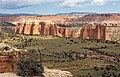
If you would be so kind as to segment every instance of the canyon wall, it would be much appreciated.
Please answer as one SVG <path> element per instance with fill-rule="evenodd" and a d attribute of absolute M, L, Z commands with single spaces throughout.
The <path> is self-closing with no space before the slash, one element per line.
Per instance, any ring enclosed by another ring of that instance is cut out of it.
<path fill-rule="evenodd" d="M 65 22 L 67 24 L 69 24 L 69 26 L 73 26 L 70 24 L 73 24 L 75 26 L 84 26 L 86 24 L 93 24 L 91 25 L 99 24 L 103 24 L 101 25 L 106 24 L 108 26 L 120 26 L 120 14 L 88 14 L 90 15 L 85 15 L 81 17 L 78 17 L 70 19 Z"/>
<path fill-rule="evenodd" d="M 9 72 L 15 72 L 15 68 L 16 70 L 15 66 L 16 67 L 15 65 L 18 58 L 17 56 L 17 52 L 0 52 L 0 73 Z"/>
<path fill-rule="evenodd" d="M 37 34 L 48 35 L 52 35 L 62 37 L 71 37 L 76 38 L 77 36 L 77 32 L 74 31 L 76 30 L 72 30 L 72 33 L 70 29 L 57 26 L 57 25 L 50 20 L 44 21 L 39 21 L 35 22 L 37 21 L 33 21 L 29 20 L 31 21 L 20 22 L 22 23 L 17 23 L 15 31 L 15 33 L 24 34 L 32 34 L 30 35 Z"/>
<path fill-rule="evenodd" d="M 77 37 L 93 39 L 109 39 L 108 35 L 110 35 L 107 33 L 120 33 L 120 18 L 120 14 L 89 14 L 91 15 L 75 16 L 57 16 L 53 15 L 49 16 L 0 16 L 0 22 L 10 22 L 16 24 L 17 24 L 15 29 L 15 33 L 24 34 L 36 34 L 49 35 L 53 35 L 63 37 L 68 37 L 77 38 Z M 105 25 L 107 28 L 107 32 L 106 29 L 102 27 L 98 27 L 99 23 L 101 25 Z M 93 26 L 91 27 L 96 27 L 94 31 L 89 25 Z M 86 28 L 84 28 L 87 24 L 89 26 Z M 92 35 L 92 33 L 97 33 L 96 35 Z M 79 27 L 76 29 L 74 29 L 74 27 Z M 82 34 L 79 33 L 81 32 Z M 82 29 L 83 27 L 84 29 Z M 89 34 L 89 38 L 88 36 Z"/>
<path fill-rule="evenodd" d="M 40 16 L 0 16 L 0 22 L 9 22 L 14 23 L 24 20 L 44 20 L 42 21 L 50 20 L 56 23 L 57 22 L 61 22 L 59 23 L 64 22 L 70 19 L 75 18 L 77 17 L 75 16 L 63 16 L 49 15 L 44 16 L 46 15 L 42 16 L 44 15 Z"/>
<path fill-rule="evenodd" d="M 29 35 L 37 34 L 48 35 L 52 35 L 66 38 L 67 37 L 75 38 L 79 37 L 85 39 L 99 39 L 110 40 L 109 35 L 109 33 L 107 29 L 106 30 L 106 25 L 97 24 L 94 29 L 92 26 L 93 25 L 87 25 L 80 30 L 79 28 L 77 29 L 76 29 L 69 27 L 61 27 L 57 25 L 53 22 L 51 20 L 43 21 L 36 20 L 34 21 L 30 20 L 28 21 L 22 22 L 17 24 L 15 32 L 21 34 L 31 34 Z M 79 35 L 80 33 L 80 37 Z"/>
<path fill-rule="evenodd" d="M 0 16 L 0 22 L 9 22 L 14 23 L 24 20 L 30 20 L 28 19 L 35 20 L 44 20 L 42 21 L 50 20 L 56 23 L 57 24 L 63 24 L 69 26 L 84 26 L 86 24 L 93 24 L 91 25 L 100 24 L 107 24 L 107 26 L 120 26 L 120 14 L 87 14 L 89 15 L 85 15 L 79 16 L 81 15 L 73 16 L 59 16 L 53 15 L 39 16 Z"/>
<path fill-rule="evenodd" d="M 106 30 L 106 26 L 102 25 L 98 24 L 100 25 L 98 25 L 94 28 L 90 25 L 88 25 L 81 29 L 80 38 L 87 39 L 99 39 L 110 40 L 109 33 L 107 29 Z"/>

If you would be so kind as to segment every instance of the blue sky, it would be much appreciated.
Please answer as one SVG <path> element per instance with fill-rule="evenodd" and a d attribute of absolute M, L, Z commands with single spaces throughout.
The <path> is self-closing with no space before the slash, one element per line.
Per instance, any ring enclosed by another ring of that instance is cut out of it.
<path fill-rule="evenodd" d="M 47 15 L 48 14 L 66 13 L 73 12 L 89 12 L 104 13 L 120 13 L 120 0 L 0 0 L 0 13 L 22 13 L 37 14 Z"/>

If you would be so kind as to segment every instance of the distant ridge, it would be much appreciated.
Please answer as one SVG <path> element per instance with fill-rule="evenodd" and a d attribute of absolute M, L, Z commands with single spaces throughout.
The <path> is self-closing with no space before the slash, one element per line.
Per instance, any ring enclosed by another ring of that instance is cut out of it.
<path fill-rule="evenodd" d="M 49 14 L 44 16 L 51 16 L 53 15 L 58 16 L 67 16 L 78 15 L 82 15 L 95 14 L 99 14 L 97 15 L 104 14 L 120 14 L 120 13 L 102 13 L 88 12 L 73 12 L 69 13 L 65 13 L 51 14 L 49 15 Z M 43 16 L 45 15 L 40 14 L 42 15 L 38 14 L 34 14 L 20 13 L 15 13 L 11 14 L 7 13 L 0 13 L 0 16 Z"/>
<path fill-rule="evenodd" d="M 55 15 L 81 15 L 94 14 L 98 14 L 94 12 L 72 12 L 70 13 L 59 13 Z"/>
<path fill-rule="evenodd" d="M 0 12 L 0 16 L 37 16 L 39 14 L 27 14 L 23 13 L 15 14 L 11 14 L 5 13 L 7 14 L 1 13 Z"/>

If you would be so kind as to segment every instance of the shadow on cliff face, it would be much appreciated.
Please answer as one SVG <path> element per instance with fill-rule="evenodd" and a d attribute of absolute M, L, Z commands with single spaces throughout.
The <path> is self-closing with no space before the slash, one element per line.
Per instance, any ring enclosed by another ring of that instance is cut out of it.
<path fill-rule="evenodd" d="M 17 26 L 13 24 L 8 22 L 0 22 L 0 31 L 3 32 L 8 32 L 9 33 L 10 32 L 11 33 L 15 31 L 15 26 Z"/>

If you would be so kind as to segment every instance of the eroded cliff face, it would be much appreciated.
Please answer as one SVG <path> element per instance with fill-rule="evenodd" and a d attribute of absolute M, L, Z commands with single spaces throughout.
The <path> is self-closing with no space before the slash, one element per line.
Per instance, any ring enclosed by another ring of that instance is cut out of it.
<path fill-rule="evenodd" d="M 85 27 L 84 27 L 80 30 L 79 28 L 75 29 L 70 27 L 61 27 L 57 25 L 53 22 L 51 20 L 43 21 L 33 21 L 29 20 L 31 21 L 25 21 L 17 24 L 16 29 L 15 33 L 16 31 L 16 33 L 25 34 L 30 34 L 32 35 L 37 34 L 48 35 L 52 35 L 66 38 L 67 37 L 75 38 L 79 37 L 85 39 L 99 39 L 110 40 L 109 33 L 107 29 L 106 30 L 106 25 L 96 24 L 95 28 L 94 29 L 92 24 L 86 24 Z M 79 34 L 80 32 L 80 36 Z"/>
<path fill-rule="evenodd" d="M 74 18 L 76 18 L 76 16 L 60 16 L 52 15 L 54 16 L 50 15 L 51 16 L 47 15 L 49 16 L 45 15 L 47 16 L 0 16 L 0 22 L 7 22 L 16 23 L 23 20 L 30 20 L 28 19 L 35 20 L 41 20 L 45 21 L 48 20 L 52 20 L 54 22 L 65 22 L 67 20 Z"/>
<path fill-rule="evenodd" d="M 77 31 L 73 30 L 72 31 L 70 36 L 71 38 L 75 38 L 79 37 L 78 34 L 78 29 Z"/>
<path fill-rule="evenodd" d="M 8 21 L 6 22 L 14 22 L 15 24 L 17 23 L 15 30 L 15 33 L 24 34 L 36 34 L 49 35 L 53 35 L 63 37 L 69 37 L 76 38 L 78 37 L 92 39 L 102 39 L 109 40 L 109 33 L 120 33 L 119 27 L 117 28 L 115 27 L 120 26 L 118 25 L 120 24 L 115 22 L 119 22 L 120 15 L 113 15 L 115 14 L 111 15 L 102 14 L 100 15 L 93 15 L 77 16 L 12 16 L 0 17 L 0 21 L 4 22 Z M 68 28 L 72 27 L 76 27 L 74 26 L 84 27 L 85 25 L 85 28 L 81 30 L 81 33 L 79 37 L 80 30 L 79 32 L 79 28 L 76 30 L 71 28 L 71 29 Z M 106 28 L 107 27 L 102 27 L 100 25 L 111 26 L 114 26 L 114 29 L 113 27 L 109 27 L 107 31 Z M 93 30 L 91 26 L 96 26 L 95 30 L 94 28 Z M 84 22 L 89 22 L 87 23 L 82 23 Z M 95 19 L 97 18 L 98 20 Z M 101 24 L 99 25 L 97 24 Z M 87 28 L 86 26 L 87 24 Z M 94 23 L 91 23 L 92 22 Z"/>
<path fill-rule="evenodd" d="M 33 23 L 31 26 L 30 30 L 30 34 L 40 34 L 41 26 L 38 24 Z"/>
<path fill-rule="evenodd" d="M 54 23 L 50 20 L 44 21 L 39 21 L 35 22 L 37 21 L 33 21 L 29 20 L 31 21 L 20 22 L 22 23 L 17 23 L 15 33 L 24 34 L 32 34 L 30 35 L 37 34 L 48 35 L 52 35 L 62 37 L 70 37 L 77 38 L 78 34 L 77 36 L 77 32 L 76 34 L 74 30 L 72 30 L 72 33 L 68 28 L 64 27 L 60 27 Z"/>
<path fill-rule="evenodd" d="M 17 63 L 19 59 L 19 55 L 23 53 L 25 51 L 23 50 L 17 49 L 10 46 L 4 43 L 0 43 L 0 73 L 11 72 L 15 72 L 16 70 L 16 63 Z M 10 49 L 7 50 L 3 48 L 7 47 Z M 2 50 L 1 51 L 1 49 L 2 49 Z"/>
<path fill-rule="evenodd" d="M 87 14 L 89 15 L 84 15 L 80 16 L 82 15 L 76 16 L 54 16 L 56 15 L 50 16 L 0 16 L 0 22 L 8 22 L 15 23 L 15 24 L 22 20 L 30 20 L 28 19 L 37 20 L 44 20 L 42 21 L 50 20 L 58 24 L 62 24 L 63 23 L 68 26 L 84 26 L 86 23 L 94 25 L 97 23 L 98 24 L 102 23 L 100 24 L 107 24 L 107 26 L 120 26 L 120 14 Z"/>
<path fill-rule="evenodd" d="M 106 26 L 102 25 L 98 24 L 100 25 L 98 25 L 94 28 L 93 29 L 91 25 L 88 25 L 81 29 L 80 38 L 87 39 L 97 39 L 110 40 L 109 33 L 107 29 L 106 30 Z"/>
<path fill-rule="evenodd" d="M 110 27 L 114 26 L 117 27 L 115 26 L 120 26 L 120 14 L 90 14 L 86 15 L 83 15 L 85 16 L 73 18 L 66 21 L 65 20 L 65 24 L 68 24 L 70 26 L 85 26 L 85 24 L 91 24 L 95 26 L 95 24 L 102 24 L 100 25 L 106 24 L 108 26 L 112 26 Z"/>
<path fill-rule="evenodd" d="M 62 26 L 59 27 L 63 26 L 72 27 L 78 26 L 79 27 L 84 27 L 87 23 L 88 25 L 91 24 L 92 26 L 96 26 L 96 24 L 100 24 L 103 25 L 105 24 L 110 27 L 108 29 L 109 33 L 120 33 L 120 14 L 87 14 L 89 15 L 77 16 L 55 16 L 57 15 L 49 16 L 50 15 L 46 16 L 0 16 L 0 22 L 9 22 L 14 24 L 19 23 L 22 25 L 20 28 L 19 26 L 20 30 L 22 30 L 24 29 L 22 29 L 24 25 L 23 24 L 23 23 L 21 24 L 21 21 L 24 20 L 37 20 L 42 21 L 40 20 L 45 21 L 50 20 L 57 24 L 58 26 L 58 24 Z M 37 29 L 35 33 L 33 29 L 33 33 L 38 34 L 39 34 L 38 30 Z M 36 26 L 36 22 L 35 25 L 33 28 L 36 29 L 34 28 L 39 26 Z M 30 25 L 29 22 L 26 22 L 26 24 Z M 46 31 L 48 30 L 45 30 L 47 35 L 48 34 L 50 34 Z M 24 31 L 24 32 L 30 34 L 26 31 Z M 19 31 L 21 33 L 23 32 Z M 26 25 L 25 27 L 27 27 Z M 28 27 L 29 29 L 29 26 Z"/>
<path fill-rule="evenodd" d="M 17 58 L 16 53 L 17 52 L 9 52 L 11 53 L 5 52 L 0 52 L 0 56 L 1 54 L 0 59 L 0 73 L 9 72 L 15 72 L 15 65 L 14 60 L 15 62 Z"/>

